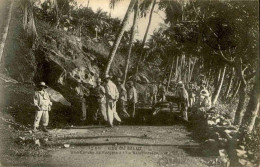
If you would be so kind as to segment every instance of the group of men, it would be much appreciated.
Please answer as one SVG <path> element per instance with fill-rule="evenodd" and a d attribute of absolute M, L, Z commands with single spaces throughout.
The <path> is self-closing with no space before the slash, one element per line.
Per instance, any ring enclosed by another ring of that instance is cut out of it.
<path fill-rule="evenodd" d="M 89 120 L 96 120 L 106 123 L 113 128 L 114 125 L 114 118 L 119 124 L 122 122 L 121 118 L 135 118 L 135 106 L 137 102 L 137 92 L 132 81 L 130 81 L 125 85 L 119 77 L 117 80 L 117 85 L 112 81 L 112 77 L 107 74 L 104 78 L 103 83 L 100 77 L 96 82 L 96 87 L 92 87 L 88 96 L 81 92 L 82 112 L 82 116 L 81 120 L 85 121 L 87 116 Z M 187 84 L 186 86 L 180 81 L 179 81 L 174 91 L 178 106 L 179 109 L 183 115 L 183 119 L 188 120 L 187 112 L 188 108 L 193 106 L 195 104 L 201 107 L 211 107 L 211 100 L 209 92 L 206 88 L 205 84 L 201 84 L 200 88 L 192 83 Z M 43 131 L 47 131 L 47 127 L 49 120 L 49 113 L 48 113 L 51 109 L 52 103 L 48 94 L 45 88 L 48 88 L 44 82 L 40 82 L 35 93 L 34 100 L 34 104 L 37 109 L 35 116 L 34 129 L 36 132 L 42 119 L 43 127 Z M 156 104 L 158 102 L 166 102 L 166 87 L 162 82 L 158 86 L 154 84 L 152 85 L 150 95 L 152 104 Z M 90 121 L 89 123 L 94 123 Z"/>
<path fill-rule="evenodd" d="M 180 81 L 177 85 L 176 93 L 177 101 L 178 106 L 183 115 L 183 119 L 188 121 L 188 117 L 187 112 L 188 108 L 194 106 L 192 105 L 196 105 L 199 107 L 211 108 L 211 98 L 209 92 L 206 88 L 206 86 L 203 82 L 200 87 L 201 88 L 196 87 L 193 83 L 189 83 L 185 89 L 185 85 Z"/>
<path fill-rule="evenodd" d="M 134 118 L 135 114 L 135 105 L 137 102 L 137 95 L 136 90 L 132 81 L 127 82 L 127 90 L 125 86 L 120 77 L 117 80 L 117 85 L 112 81 L 112 77 L 108 75 L 105 75 L 103 84 L 101 78 L 98 78 L 96 83 L 97 83 L 96 87 L 91 88 L 88 96 L 82 96 L 82 121 L 85 121 L 88 114 L 88 119 L 89 123 L 93 123 L 96 121 L 100 123 L 108 123 L 112 128 L 114 124 L 114 118 L 119 124 L 122 122 L 121 117 L 127 118 L 131 117 Z M 128 109 L 127 112 L 126 105 Z"/>
<path fill-rule="evenodd" d="M 112 81 L 112 77 L 108 75 L 105 75 L 103 84 L 101 78 L 98 78 L 96 82 L 96 87 L 92 87 L 88 96 L 83 93 L 78 88 L 77 86 L 76 90 L 81 97 L 81 104 L 82 116 L 81 120 L 85 122 L 88 116 L 91 123 L 95 120 L 106 123 L 111 127 L 113 127 L 115 118 L 119 125 L 122 121 L 120 117 L 131 118 L 135 118 L 135 106 L 137 102 L 137 94 L 136 90 L 132 81 L 127 82 L 127 90 L 125 85 L 119 77 L 117 80 L 117 85 Z M 36 111 L 34 125 L 34 131 L 37 131 L 41 120 L 43 124 L 43 131 L 47 132 L 47 127 L 49 120 L 49 112 L 51 109 L 52 103 L 48 94 L 45 88 L 48 88 L 44 82 L 40 82 L 37 86 L 37 90 L 35 92 L 34 101 L 34 105 L 37 107 Z"/>

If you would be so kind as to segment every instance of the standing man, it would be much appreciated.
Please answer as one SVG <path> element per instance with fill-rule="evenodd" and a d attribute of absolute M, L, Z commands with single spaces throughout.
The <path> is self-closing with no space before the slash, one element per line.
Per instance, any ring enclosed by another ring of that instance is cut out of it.
<path fill-rule="evenodd" d="M 165 101 L 166 89 L 163 83 L 161 82 L 160 82 L 158 90 L 158 94 L 159 98 L 158 97 L 159 100 L 157 101 L 164 102 Z"/>
<path fill-rule="evenodd" d="M 199 99 L 199 104 L 200 106 L 203 101 L 205 96 L 206 97 L 210 97 L 209 91 L 206 89 L 206 84 L 204 83 L 203 82 L 200 88 Z M 200 95 L 204 94 L 203 95 L 203 96 Z"/>
<path fill-rule="evenodd" d="M 151 86 L 150 94 L 151 100 L 151 104 L 153 105 L 157 103 L 157 98 L 158 88 L 156 84 L 157 83 L 153 83 Z"/>
<path fill-rule="evenodd" d="M 106 122 L 107 120 L 106 105 L 105 89 L 101 84 L 102 82 L 100 78 L 98 78 L 97 81 L 97 86 L 96 86 L 94 91 L 96 95 L 97 98 L 98 108 L 95 115 L 97 116 L 95 117 L 100 117 L 101 114 L 102 116 Z"/>
<path fill-rule="evenodd" d="M 137 102 L 137 94 L 136 90 L 132 81 L 129 82 L 128 98 L 128 109 L 130 112 L 131 117 L 134 118 L 135 114 L 135 105 Z"/>
<path fill-rule="evenodd" d="M 195 102 L 196 98 L 196 93 L 195 95 L 196 89 L 193 83 L 190 82 L 188 88 L 189 102 L 191 108 Z"/>
<path fill-rule="evenodd" d="M 117 105 L 118 103 L 119 115 L 121 115 L 127 118 L 127 117 L 131 117 L 130 116 L 127 112 L 125 106 L 126 106 L 127 98 L 127 92 L 125 87 L 120 78 L 118 78 L 118 83 L 119 99 L 119 103 L 118 101 Z"/>
<path fill-rule="evenodd" d="M 45 89 L 47 88 L 47 86 L 44 82 L 40 82 L 38 86 L 37 85 L 37 90 L 35 91 L 34 100 L 34 104 L 37 109 L 35 114 L 34 129 L 32 130 L 36 131 L 39 126 L 41 120 L 42 120 L 43 126 L 43 130 L 44 132 L 48 132 L 47 128 L 49 120 L 49 112 L 51 109 L 52 103 L 50 100 L 50 99 L 49 95 Z"/>
<path fill-rule="evenodd" d="M 178 100 L 178 104 L 179 102 L 178 106 L 181 108 L 179 108 L 181 112 L 183 115 L 183 119 L 187 121 L 188 121 L 187 108 L 188 110 L 189 104 L 189 98 L 188 93 L 185 88 L 183 83 L 181 82 L 180 81 L 177 85 L 177 89 L 176 93 Z"/>
<path fill-rule="evenodd" d="M 79 82 L 77 87 L 75 88 L 78 95 L 80 99 L 81 107 L 81 121 L 85 122 L 86 121 L 86 117 L 87 113 L 86 112 L 87 108 L 85 95 L 86 89 L 83 85 L 83 83 L 81 82 Z"/>
<path fill-rule="evenodd" d="M 105 84 L 106 96 L 106 100 L 107 114 L 109 123 L 112 128 L 113 126 L 113 122 L 114 118 L 119 122 L 121 122 L 121 120 L 116 111 L 116 102 L 118 101 L 119 97 L 119 93 L 116 86 L 111 80 L 111 76 L 107 75 L 105 76 L 105 80 L 106 86 Z"/>

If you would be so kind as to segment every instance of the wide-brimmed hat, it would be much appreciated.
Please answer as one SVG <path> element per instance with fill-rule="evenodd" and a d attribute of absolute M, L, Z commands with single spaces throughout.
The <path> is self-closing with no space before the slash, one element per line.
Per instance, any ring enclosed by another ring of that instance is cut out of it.
<path fill-rule="evenodd" d="M 36 86 L 41 87 L 47 88 L 48 86 L 44 83 L 46 82 L 41 82 Z"/>

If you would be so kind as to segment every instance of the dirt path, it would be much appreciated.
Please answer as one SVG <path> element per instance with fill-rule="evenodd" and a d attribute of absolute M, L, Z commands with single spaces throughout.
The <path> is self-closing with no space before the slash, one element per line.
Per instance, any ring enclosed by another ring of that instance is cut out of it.
<path fill-rule="evenodd" d="M 194 156 L 195 154 L 199 156 L 201 151 L 199 145 L 189 137 L 190 134 L 184 126 L 174 125 L 176 126 L 119 126 L 114 128 L 94 127 L 80 127 L 83 129 L 55 130 L 50 131 L 52 141 L 46 142 L 50 147 L 55 145 L 59 149 L 51 153 L 51 157 L 48 163 L 50 165 L 66 164 L 69 166 L 73 165 L 82 166 L 108 166 L 136 166 L 150 166 L 148 167 L 159 166 L 207 166 L 204 158 Z M 70 148 L 63 148 L 64 144 L 70 144 Z"/>

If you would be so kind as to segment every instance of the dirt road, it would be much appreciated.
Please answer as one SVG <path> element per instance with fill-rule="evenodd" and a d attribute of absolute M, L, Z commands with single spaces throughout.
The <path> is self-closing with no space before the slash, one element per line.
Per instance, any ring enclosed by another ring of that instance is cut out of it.
<path fill-rule="evenodd" d="M 94 127 L 82 127 L 82 129 L 58 130 L 52 130 L 51 132 L 52 140 L 46 143 L 50 146 L 55 146 L 61 148 L 51 153 L 50 162 L 47 163 L 51 165 L 66 164 L 69 166 L 73 165 L 82 166 L 128 166 L 134 167 L 139 166 L 147 166 L 151 167 L 156 166 L 206 166 L 206 161 L 202 158 L 193 156 L 196 155 L 198 156 L 202 154 L 199 145 L 189 137 L 190 134 L 184 126 L 176 125 L 172 126 L 119 126 L 114 128 Z M 65 144 L 70 144 L 70 148 L 63 148 Z"/>
<path fill-rule="evenodd" d="M 207 157 L 202 152 L 203 150 L 197 142 L 193 140 L 191 133 L 184 125 L 176 124 L 169 126 L 118 126 L 111 128 L 100 126 L 88 126 L 74 127 L 71 129 L 52 129 L 48 134 L 40 131 L 35 134 L 24 131 L 18 131 L 9 127 L 9 125 L 5 124 L 5 129 L 2 125 L 1 132 L 2 145 L 7 150 L 2 150 L 1 161 L 3 165 L 53 166 L 86 166 L 91 167 L 97 166 L 119 167 L 123 166 L 130 167 L 145 166 L 150 167 L 173 166 L 190 166 L 199 167 L 208 166 L 210 160 L 215 159 L 215 157 Z M 40 141 L 40 148 L 33 144 L 33 138 Z M 19 141 L 22 136 L 23 139 Z"/>

